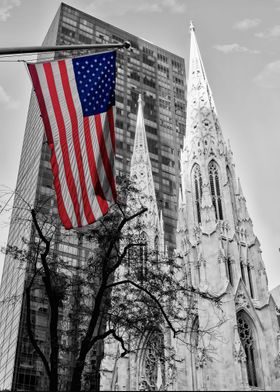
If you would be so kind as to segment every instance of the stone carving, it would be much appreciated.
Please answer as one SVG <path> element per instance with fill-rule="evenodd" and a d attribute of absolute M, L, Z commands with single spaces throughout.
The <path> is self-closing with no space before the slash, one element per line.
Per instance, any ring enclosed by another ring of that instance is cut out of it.
<path fill-rule="evenodd" d="M 239 349 L 234 348 L 234 357 L 235 361 L 239 362 L 240 363 L 245 363 L 246 361 L 246 355 L 244 350 L 241 344 L 239 348 Z"/>
<path fill-rule="evenodd" d="M 139 391 L 151 391 L 150 387 L 148 383 L 144 378 L 143 376 L 142 379 L 139 383 L 138 388 Z"/>
<path fill-rule="evenodd" d="M 250 307 L 248 300 L 245 294 L 241 292 L 238 292 L 235 299 L 235 305 L 237 308 L 241 308 L 241 307 L 249 309 Z"/>
<path fill-rule="evenodd" d="M 143 373 L 142 378 L 139 384 L 139 390 L 147 391 L 150 390 L 163 390 L 166 384 L 165 377 L 165 369 L 164 346 L 164 338 L 162 332 L 155 330 L 150 335 L 146 346 L 144 359 L 142 371 Z"/>
<path fill-rule="evenodd" d="M 193 233 L 194 231 L 194 236 L 198 244 L 201 240 L 201 236 L 202 232 L 201 231 L 201 227 L 199 225 L 195 225 L 197 226 L 194 226 Z"/>

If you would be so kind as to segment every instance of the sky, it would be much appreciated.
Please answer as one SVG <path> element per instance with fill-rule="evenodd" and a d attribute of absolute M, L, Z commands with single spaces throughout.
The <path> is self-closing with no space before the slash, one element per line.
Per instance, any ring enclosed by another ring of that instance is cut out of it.
<path fill-rule="evenodd" d="M 191 19 L 195 25 L 197 38 L 207 75 L 213 94 L 224 136 L 231 144 L 237 175 L 240 179 L 255 232 L 260 241 L 270 289 L 280 284 L 280 188 L 279 184 L 280 158 L 279 150 L 280 142 L 280 0 L 88 0 L 68 0 L 66 3 L 131 33 L 147 40 L 185 58 L 187 70 L 189 57 L 189 24 Z M 15 187 L 31 88 L 31 83 L 23 62 L 10 62 L 11 59 L 0 59 L 0 189 L 6 188 L 12 191 Z M 2 47 L 37 46 L 41 44 L 60 4 L 59 0 L 0 0 L 0 34 Z M 6 245 L 9 222 L 9 214 L 3 211 L 0 215 L 0 247 Z M 0 255 L 0 276 L 4 257 Z"/>

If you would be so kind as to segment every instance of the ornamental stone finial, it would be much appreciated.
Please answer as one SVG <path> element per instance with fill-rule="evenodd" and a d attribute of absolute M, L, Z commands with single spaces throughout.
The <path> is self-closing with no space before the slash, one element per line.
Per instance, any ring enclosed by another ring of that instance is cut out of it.
<path fill-rule="evenodd" d="M 190 21 L 190 31 L 195 31 L 195 29 L 194 25 L 192 21 Z"/>

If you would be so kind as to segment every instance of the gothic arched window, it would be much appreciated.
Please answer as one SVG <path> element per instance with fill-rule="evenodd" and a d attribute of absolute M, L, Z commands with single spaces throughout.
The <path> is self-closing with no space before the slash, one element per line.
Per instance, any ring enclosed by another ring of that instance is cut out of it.
<path fill-rule="evenodd" d="M 220 185 L 218 167 L 216 163 L 217 162 L 211 161 L 208 168 L 210 185 L 210 189 L 212 198 L 213 205 L 215 210 L 216 219 L 219 220 L 223 220 L 222 202 L 221 197 Z"/>
<path fill-rule="evenodd" d="M 156 235 L 154 241 L 154 249 L 156 261 L 158 261 L 159 255 L 159 239 L 158 235 Z"/>
<path fill-rule="evenodd" d="M 153 330 L 149 335 L 146 342 L 145 347 L 144 356 L 142 366 L 142 379 L 148 388 L 147 390 L 153 391 L 156 390 L 163 390 L 165 383 L 165 374 L 164 370 L 165 366 L 164 351 L 164 338 L 163 333 L 159 330 Z"/>
<path fill-rule="evenodd" d="M 250 292 L 251 297 L 254 298 L 253 282 L 252 279 L 252 268 L 248 263 L 247 266 L 248 280 Z"/>
<path fill-rule="evenodd" d="M 231 261 L 229 257 L 227 257 L 225 261 L 226 271 L 227 277 L 231 285 L 233 285 L 233 276 L 232 265 Z"/>
<path fill-rule="evenodd" d="M 194 198 L 195 210 L 196 218 L 198 223 L 201 223 L 201 209 L 202 189 L 202 180 L 200 166 L 197 164 L 193 166 L 192 175 L 193 180 Z"/>
<path fill-rule="evenodd" d="M 249 386 L 253 386 L 257 387 L 256 364 L 256 346 L 253 334 L 252 328 L 252 324 L 248 316 L 241 310 L 237 315 L 237 321 L 239 336 L 246 355 L 246 366 Z"/>
<path fill-rule="evenodd" d="M 141 245 L 139 245 L 138 249 L 139 269 L 139 277 L 140 281 L 143 281 L 145 279 L 147 272 L 148 253 L 147 244 L 147 238 L 145 233 L 141 233 L 140 238 Z"/>

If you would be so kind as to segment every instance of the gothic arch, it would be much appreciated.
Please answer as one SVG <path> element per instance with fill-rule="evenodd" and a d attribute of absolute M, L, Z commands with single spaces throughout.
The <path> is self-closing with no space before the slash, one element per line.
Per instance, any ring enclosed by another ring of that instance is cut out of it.
<path fill-rule="evenodd" d="M 250 387 L 261 387 L 263 383 L 262 372 L 261 360 L 256 327 L 253 320 L 246 311 L 243 309 L 237 312 L 237 323 L 238 331 L 241 343 L 245 353 L 246 358 L 245 362 L 247 374 L 248 383 Z"/>
<path fill-rule="evenodd" d="M 209 163 L 208 168 L 209 181 L 210 185 L 210 190 L 212 201 L 214 208 L 215 212 L 216 220 L 223 220 L 222 196 L 221 192 L 220 175 L 220 171 L 218 165 L 215 160 L 211 160 Z"/>
<path fill-rule="evenodd" d="M 201 209 L 202 189 L 202 179 L 200 166 L 196 163 L 193 166 L 191 173 L 193 194 L 194 205 L 195 215 L 197 223 L 201 223 Z"/>
<path fill-rule="evenodd" d="M 141 345 L 140 352 L 140 356 L 138 364 L 138 390 L 144 390 L 153 391 L 162 390 L 166 382 L 165 377 L 165 362 L 164 339 L 164 335 L 160 329 L 153 329 L 153 330 L 146 332 L 145 336 Z"/>

